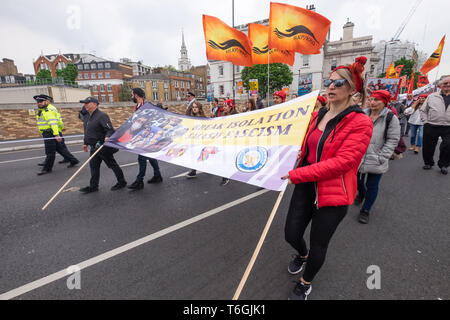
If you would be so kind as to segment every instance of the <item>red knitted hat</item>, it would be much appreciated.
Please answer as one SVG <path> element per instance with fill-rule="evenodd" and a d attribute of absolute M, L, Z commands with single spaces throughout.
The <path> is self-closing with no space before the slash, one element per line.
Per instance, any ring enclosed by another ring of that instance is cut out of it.
<path fill-rule="evenodd" d="M 275 91 L 273 95 L 276 96 L 280 97 L 284 103 L 286 99 L 286 92 L 282 91 L 277 91 L 276 93 Z"/>
<path fill-rule="evenodd" d="M 337 67 L 332 73 L 340 69 L 347 69 L 351 72 L 354 83 L 355 83 L 356 89 L 359 92 L 361 92 L 363 88 L 363 78 L 362 74 L 364 70 L 364 66 L 367 62 L 367 58 L 363 56 L 359 57 L 358 57 L 352 65 L 342 66 Z"/>
<path fill-rule="evenodd" d="M 388 91 L 384 90 L 376 90 L 371 93 L 371 97 L 373 97 L 381 101 L 385 104 L 385 107 L 388 107 L 390 102 L 392 98 L 390 93 Z"/>

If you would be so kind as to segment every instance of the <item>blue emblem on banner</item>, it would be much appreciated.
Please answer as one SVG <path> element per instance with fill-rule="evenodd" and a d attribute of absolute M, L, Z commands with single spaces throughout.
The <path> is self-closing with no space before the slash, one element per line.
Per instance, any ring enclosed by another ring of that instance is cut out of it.
<path fill-rule="evenodd" d="M 253 147 L 242 150 L 239 154 L 236 159 L 236 165 L 238 170 L 242 172 L 249 173 L 255 172 L 263 168 L 267 162 L 268 158 L 268 152 L 265 148 L 259 147 Z"/>

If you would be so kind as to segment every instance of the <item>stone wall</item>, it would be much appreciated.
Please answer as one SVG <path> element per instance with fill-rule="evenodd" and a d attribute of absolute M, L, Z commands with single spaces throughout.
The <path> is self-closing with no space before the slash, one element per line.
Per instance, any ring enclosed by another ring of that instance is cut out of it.
<path fill-rule="evenodd" d="M 37 129 L 35 112 L 37 108 L 35 104 L 26 104 L 24 105 L 18 105 L 0 106 L 0 141 L 11 140 L 37 138 L 41 137 Z M 64 135 L 70 135 L 83 134 L 83 124 L 78 118 L 78 114 L 81 108 L 80 104 L 55 104 L 62 116 L 65 126 Z M 111 105 L 100 105 L 100 109 L 109 115 L 115 128 L 119 127 L 131 116 L 134 111 L 134 106 L 131 101 L 130 103 L 122 103 Z M 167 103 L 170 112 L 181 114 L 185 114 L 186 106 L 179 103 Z M 211 115 L 209 103 L 202 103 L 204 110 L 207 116 Z M 242 105 L 238 105 L 238 110 L 241 110 Z"/>

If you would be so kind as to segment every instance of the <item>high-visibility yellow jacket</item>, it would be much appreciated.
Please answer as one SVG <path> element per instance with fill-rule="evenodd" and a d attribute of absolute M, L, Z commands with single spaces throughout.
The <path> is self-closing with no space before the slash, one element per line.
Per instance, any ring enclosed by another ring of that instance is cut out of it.
<path fill-rule="evenodd" d="M 59 129 L 58 122 L 58 116 L 57 112 L 53 109 L 47 107 L 43 108 L 39 108 L 39 109 L 36 116 L 38 129 L 41 134 L 45 131 L 51 130 L 54 136 L 58 136 L 60 131 Z"/>
<path fill-rule="evenodd" d="M 59 113 L 58 109 L 51 104 L 50 105 L 49 103 L 48 108 L 55 111 L 57 115 L 59 131 L 62 132 L 64 128 L 64 125 L 61 114 Z"/>

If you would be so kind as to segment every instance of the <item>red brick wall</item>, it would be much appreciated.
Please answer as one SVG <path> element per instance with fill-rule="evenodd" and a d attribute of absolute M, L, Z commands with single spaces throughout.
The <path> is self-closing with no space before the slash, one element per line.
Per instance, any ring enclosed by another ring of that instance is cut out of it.
<path fill-rule="evenodd" d="M 41 137 L 37 129 L 35 115 L 30 115 L 27 109 L 19 109 L 15 110 L 0 110 L 0 140 L 10 140 L 36 138 Z M 83 124 L 78 118 L 79 108 L 58 108 L 62 116 L 65 126 L 64 135 L 83 134 Z M 113 124 L 116 129 L 121 125 L 131 116 L 134 111 L 134 106 L 129 106 L 123 107 L 112 107 L 104 108 L 100 107 L 100 109 L 109 115 Z M 185 115 L 186 108 L 184 103 L 170 106 L 168 111 Z M 204 103 L 203 108 L 208 117 L 210 114 L 210 110 L 209 103 Z"/>

